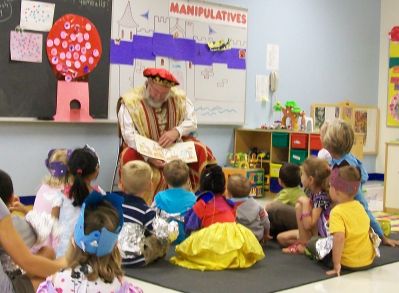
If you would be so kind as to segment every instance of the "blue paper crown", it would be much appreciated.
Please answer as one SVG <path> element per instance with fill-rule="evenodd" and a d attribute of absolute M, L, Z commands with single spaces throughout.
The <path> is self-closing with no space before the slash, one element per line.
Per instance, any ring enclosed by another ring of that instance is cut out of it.
<path fill-rule="evenodd" d="M 112 252 L 117 241 L 119 233 L 123 225 L 123 211 L 122 206 L 124 198 L 114 193 L 108 193 L 104 195 L 94 190 L 85 200 L 82 206 L 81 210 L 74 232 L 74 240 L 77 246 L 87 253 L 95 255 L 99 257 L 104 256 Z M 95 206 L 104 201 L 108 201 L 117 210 L 119 217 L 119 223 L 114 231 L 110 231 L 104 227 L 100 230 L 95 230 L 86 236 L 84 230 L 85 225 L 84 222 L 85 208 L 89 206 Z"/>

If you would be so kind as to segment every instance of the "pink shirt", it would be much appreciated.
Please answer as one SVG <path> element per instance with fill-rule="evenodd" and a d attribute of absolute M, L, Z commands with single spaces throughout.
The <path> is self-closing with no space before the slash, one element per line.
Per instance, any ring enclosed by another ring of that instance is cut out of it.
<path fill-rule="evenodd" d="M 35 200 L 33 209 L 39 212 L 44 212 L 50 214 L 54 203 L 55 202 L 59 201 L 59 198 L 64 196 L 62 192 L 62 187 L 58 188 L 53 188 L 46 184 L 42 184 L 37 193 Z"/>

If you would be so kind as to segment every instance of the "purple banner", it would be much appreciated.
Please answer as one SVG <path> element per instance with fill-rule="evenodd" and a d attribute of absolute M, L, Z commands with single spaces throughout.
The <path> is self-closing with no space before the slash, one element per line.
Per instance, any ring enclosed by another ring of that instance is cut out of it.
<path fill-rule="evenodd" d="M 139 59 L 154 60 L 156 56 L 162 56 L 178 60 L 190 61 L 194 64 L 203 65 L 211 65 L 217 63 L 227 64 L 227 68 L 246 69 L 245 57 L 240 59 L 240 52 L 242 49 L 233 48 L 225 51 L 210 51 L 207 44 L 196 43 L 194 40 L 180 38 L 176 39 L 167 34 L 154 33 L 152 37 L 134 35 L 133 41 L 123 41 L 117 42 L 111 39 L 110 54 L 110 60 L 111 64 L 125 64 L 132 65 L 134 59 L 139 58 Z"/>

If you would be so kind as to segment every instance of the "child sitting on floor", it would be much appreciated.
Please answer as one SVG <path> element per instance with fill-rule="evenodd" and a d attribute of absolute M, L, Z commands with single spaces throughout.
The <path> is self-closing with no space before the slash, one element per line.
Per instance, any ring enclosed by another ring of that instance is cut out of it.
<path fill-rule="evenodd" d="M 362 205 L 357 201 L 354 198 L 360 185 L 361 177 L 359 172 L 354 166 L 345 166 L 345 167 L 333 169 L 330 180 L 330 194 L 331 198 L 336 204 L 331 212 L 329 222 L 329 231 L 333 236 L 332 257 L 331 253 L 328 258 L 332 258 L 333 269 L 327 272 L 328 275 L 340 275 L 341 267 L 353 270 L 368 268 L 372 263 L 375 257 L 375 249 L 369 235 L 370 229 L 370 220 Z M 310 248 L 314 251 L 316 248 Z"/>
<path fill-rule="evenodd" d="M 355 200 L 359 201 L 363 206 L 370 219 L 372 228 L 382 241 L 382 244 L 392 246 L 399 246 L 399 240 L 391 239 L 385 236 L 380 225 L 372 213 L 368 208 L 368 205 L 362 191 L 362 185 L 368 180 L 368 174 L 360 161 L 350 153 L 354 142 L 354 132 L 351 125 L 340 119 L 336 119 L 323 125 L 321 130 L 325 134 L 321 137 L 323 146 L 330 154 L 332 158 L 330 164 L 332 168 L 345 166 L 348 165 L 356 167 L 359 169 L 361 177 L 361 184 L 355 196 Z"/>
<path fill-rule="evenodd" d="M 206 168 L 200 178 L 200 189 L 202 192 L 198 197 L 197 201 L 193 207 L 187 214 L 185 218 L 185 227 L 186 233 L 192 234 L 180 244 L 176 246 L 176 256 L 169 260 L 174 264 L 191 269 L 204 270 L 221 270 L 231 268 L 246 268 L 250 267 L 258 261 L 264 258 L 264 253 L 258 241 L 252 232 L 241 224 L 234 223 L 236 219 L 235 214 L 234 203 L 226 199 L 223 194 L 225 190 L 225 177 L 222 168 L 217 165 L 213 165 Z"/>
<path fill-rule="evenodd" d="M 119 243 L 123 259 L 122 264 L 128 267 L 134 267 L 143 266 L 165 256 L 169 246 L 168 242 L 156 237 L 153 225 L 156 215 L 155 210 L 150 208 L 145 202 L 146 194 L 152 190 L 152 170 L 149 164 L 143 161 L 135 160 L 127 163 L 122 167 L 121 178 L 121 187 L 124 194 L 123 214 L 125 223 L 120 236 Z"/>
<path fill-rule="evenodd" d="M 70 242 L 66 257 L 69 268 L 55 274 L 47 278 L 47 280 L 40 285 L 37 291 L 38 293 L 54 292 L 142 292 L 141 288 L 135 286 L 130 283 L 123 281 L 123 272 L 121 266 L 121 257 L 117 245 L 118 236 L 123 224 L 123 215 L 122 206 L 123 198 L 117 195 L 113 194 L 104 195 L 94 191 L 85 200 L 82 206 L 74 231 L 73 238 Z"/>
<path fill-rule="evenodd" d="M 267 212 L 253 199 L 255 198 L 249 196 L 251 186 L 248 180 L 240 174 L 233 174 L 228 178 L 227 185 L 227 197 L 236 204 L 236 221 L 251 230 L 259 241 L 263 243 L 270 239 L 270 224 Z"/>
<path fill-rule="evenodd" d="M 32 225 L 33 222 L 19 216 L 9 216 L 9 209 L 13 206 L 15 199 L 13 184 L 9 175 L 0 169 L 0 241 L 1 245 L 0 250 L 0 292 L 4 293 L 21 292 L 35 292 L 40 280 L 50 274 L 66 266 L 64 261 L 50 261 L 54 256 L 54 251 L 48 247 L 43 247 L 34 255 L 29 251 L 27 246 L 31 247 L 36 242 L 39 237 L 38 232 L 34 227 L 38 228 L 39 226 L 43 227 L 43 223 L 40 225 Z M 23 270 L 30 275 L 23 274 Z"/>
<path fill-rule="evenodd" d="M 282 232 L 290 230 L 297 229 L 297 225 L 295 207 L 298 198 L 305 195 L 301 187 L 300 188 L 301 181 L 300 166 L 290 163 L 284 163 L 279 171 L 278 183 L 284 188 L 279 193 L 276 199 L 266 205 L 266 210 L 268 213 L 271 227 L 270 228 L 270 234 L 275 237 Z"/>
<path fill-rule="evenodd" d="M 36 243 L 37 239 L 36 233 L 34 229 L 25 218 L 17 215 L 12 215 L 12 219 L 13 225 L 16 230 L 23 240 L 28 247 L 32 247 Z M 13 184 L 11 178 L 7 173 L 0 169 L 0 197 L 9 210 L 12 209 L 13 204 L 17 200 L 14 195 Z M 0 262 L 3 268 L 7 275 L 11 277 L 16 276 L 22 274 L 22 273 L 18 266 L 14 263 L 9 255 L 7 255 L 0 247 Z"/>
<path fill-rule="evenodd" d="M 36 195 L 34 204 L 33 209 L 39 212 L 44 212 L 48 214 L 51 214 L 53 203 L 56 199 L 63 197 L 63 191 L 65 184 L 69 184 L 68 175 L 68 166 L 67 164 L 71 151 L 67 149 L 53 149 L 49 151 L 46 161 L 45 159 L 45 165 L 49 172 L 49 175 L 46 176 Z"/>
<path fill-rule="evenodd" d="M 64 191 L 65 195 L 53 203 L 52 215 L 56 218 L 59 218 L 59 226 L 61 230 L 60 235 L 59 242 L 56 246 L 56 253 L 57 257 L 64 255 L 68 247 L 68 244 L 80 212 L 81 207 L 85 199 L 92 190 L 103 191 L 97 186 L 93 186 L 92 183 L 97 177 L 99 173 L 99 159 L 94 149 L 86 145 L 85 147 L 75 149 L 72 153 L 68 161 L 68 167 L 69 173 L 72 179 L 72 185 L 66 186 Z"/>
<path fill-rule="evenodd" d="M 174 220 L 178 222 L 179 228 L 179 235 L 174 243 L 178 244 L 183 241 L 186 237 L 184 230 L 184 217 L 186 213 L 196 202 L 196 197 L 191 191 L 187 191 L 184 186 L 187 184 L 189 176 L 189 169 L 186 163 L 181 160 L 174 160 L 169 162 L 164 166 L 163 173 L 169 189 L 160 192 L 155 196 L 153 206 L 155 209 L 159 210 L 161 217 L 165 218 L 169 221 Z"/>
<path fill-rule="evenodd" d="M 331 200 L 328 194 L 328 180 L 330 173 L 330 169 L 326 160 L 321 159 L 314 157 L 310 157 L 303 162 L 302 169 L 301 179 L 303 187 L 309 191 L 309 197 L 303 196 L 298 199 L 296 206 L 296 214 L 298 230 L 293 230 L 280 233 L 277 237 L 278 242 L 284 247 L 288 246 L 287 248 L 283 248 L 283 252 L 293 254 L 300 253 L 304 253 L 306 243 L 310 240 L 312 236 L 318 235 L 322 237 L 327 237 L 327 224 L 331 207 Z"/>

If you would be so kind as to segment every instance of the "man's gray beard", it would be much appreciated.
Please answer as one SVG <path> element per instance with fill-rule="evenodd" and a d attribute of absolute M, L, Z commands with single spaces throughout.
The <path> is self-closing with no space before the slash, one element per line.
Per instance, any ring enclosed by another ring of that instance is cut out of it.
<path fill-rule="evenodd" d="M 165 103 L 169 97 L 169 96 L 162 102 L 154 102 L 152 98 L 150 96 L 148 92 L 146 90 L 145 94 L 145 98 L 148 104 L 152 107 L 158 109 L 162 107 L 163 103 Z"/>

